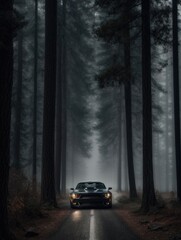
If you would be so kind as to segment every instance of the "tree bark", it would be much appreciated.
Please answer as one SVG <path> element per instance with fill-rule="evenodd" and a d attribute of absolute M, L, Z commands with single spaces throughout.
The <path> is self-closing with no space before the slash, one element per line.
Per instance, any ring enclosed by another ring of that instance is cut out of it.
<path fill-rule="evenodd" d="M 132 110 L 131 103 L 131 84 L 129 79 L 128 82 L 125 83 L 125 103 L 126 121 L 126 132 L 127 138 L 126 136 L 127 144 L 127 150 L 128 168 L 129 187 L 130 189 L 130 199 L 132 199 L 137 198 L 137 194 L 135 180 L 135 176 L 133 159 L 133 155 L 132 140 L 132 113 L 131 108 Z"/>
<path fill-rule="evenodd" d="M 23 73 L 23 30 L 20 30 L 18 34 L 18 62 L 17 81 L 17 91 L 16 95 L 17 95 L 15 111 L 15 128 L 14 147 L 14 158 L 13 165 L 17 170 L 20 169 L 20 164 L 21 166 L 20 159 L 20 152 L 21 134 L 21 123 L 22 105 L 22 91 Z"/>
<path fill-rule="evenodd" d="M 12 239 L 9 232 L 8 215 L 7 205 L 8 185 L 9 170 L 10 154 L 10 131 L 11 109 L 11 96 L 12 92 L 13 72 L 13 0 L 2 0 L 0 6 L 1 4 L 1 10 L 0 23 L 1 27 L 0 42 L 0 131 L 1 135 L 0 140 L 0 195 L 1 193 L 0 200 L 0 239 L 8 240 Z"/>
<path fill-rule="evenodd" d="M 157 203 L 155 195 L 153 176 L 153 172 L 152 149 L 152 107 L 151 84 L 151 50 L 150 27 L 150 0 L 142 0 L 142 85 L 143 117 L 143 191 L 141 209 L 142 211 L 147 212 L 150 210 L 150 207 L 155 206 Z"/>
<path fill-rule="evenodd" d="M 125 114 L 126 116 L 125 109 L 125 100 L 122 105 L 122 149 L 121 147 L 122 153 L 122 180 L 123 178 L 122 183 L 122 189 L 126 190 L 124 191 L 129 191 L 128 173 L 128 165 L 127 154 L 126 149 L 127 151 L 126 130 L 126 119 Z M 125 98 L 125 91 L 123 94 L 123 98 Z"/>
<path fill-rule="evenodd" d="M 62 67 L 62 142 L 61 140 L 62 146 L 62 166 L 61 178 L 62 176 L 61 183 L 61 191 L 62 195 L 65 195 L 66 193 L 66 152 L 67 134 L 67 107 L 66 109 L 67 101 L 67 86 L 66 67 L 67 63 L 66 62 L 67 57 L 66 48 L 66 10 L 67 0 L 63 0 L 63 32 L 62 51 L 62 60 L 63 58 Z"/>
<path fill-rule="evenodd" d="M 172 12 L 173 32 L 173 77 L 174 97 L 174 118 L 175 138 L 175 147 L 176 165 L 177 185 L 177 197 L 180 202 L 181 200 L 181 151 L 180 132 L 180 109 L 179 90 L 179 71 L 178 46 L 178 1 L 176 0 L 172 0 Z"/>
<path fill-rule="evenodd" d="M 168 179 L 169 173 L 169 169 L 170 149 L 170 135 L 169 137 L 170 132 L 170 128 L 169 123 L 170 125 L 169 118 L 169 95 L 168 97 L 169 89 L 169 79 L 170 79 L 168 75 L 168 66 L 166 69 L 166 88 L 167 94 L 165 96 L 166 105 L 165 110 L 166 115 L 165 120 L 166 129 L 165 130 L 165 162 L 165 191 L 168 192 L 169 192 L 169 177 Z"/>
<path fill-rule="evenodd" d="M 37 70 L 38 62 L 38 0 L 35 0 L 35 20 L 34 43 L 34 94 L 33 98 L 34 96 L 33 102 L 34 100 L 33 117 L 33 156 L 32 173 L 33 187 L 36 192 L 37 173 L 37 78 L 38 74 Z"/>
<path fill-rule="evenodd" d="M 118 174 L 117 172 L 118 176 L 117 184 L 118 186 L 118 191 L 121 192 L 122 190 L 122 139 L 123 139 L 122 137 L 123 133 L 122 129 L 123 125 L 123 119 L 122 108 L 123 104 L 122 103 L 123 99 L 123 95 L 122 86 L 120 88 L 120 102 L 118 110 L 119 114 L 118 124 L 119 126 L 118 143 Z"/>
<path fill-rule="evenodd" d="M 56 193 L 60 195 L 60 185 L 61 173 L 62 153 L 62 6 L 59 6 L 59 11 L 60 15 L 58 19 L 58 33 L 57 52 L 57 76 L 56 99 L 56 123 L 55 140 L 56 138 L 55 145 L 55 181 Z"/>
<path fill-rule="evenodd" d="M 44 102 L 43 125 L 43 139 L 42 162 L 42 172 L 41 195 L 41 202 L 48 205 L 52 205 L 56 206 L 55 184 L 54 173 L 54 148 L 55 114 L 55 105 L 56 83 L 56 48 L 57 26 L 57 0 L 46 0 L 45 3 L 45 70 L 44 93 Z"/>
<path fill-rule="evenodd" d="M 127 138 L 126 136 L 127 144 L 127 149 L 128 169 L 129 184 L 130 192 L 130 199 L 132 199 L 137 198 L 137 194 L 135 180 L 134 166 L 133 159 L 132 129 L 132 112 L 131 83 L 131 56 L 130 35 L 130 29 L 129 25 L 130 19 L 130 1 L 127 1 L 126 7 L 125 11 L 126 15 L 125 17 L 126 27 L 124 31 L 125 36 L 124 49 L 124 61 L 126 73 L 124 86 L 125 90 L 125 103 L 126 123 L 126 132 Z"/>
<path fill-rule="evenodd" d="M 116 188 L 118 188 L 118 192 L 121 192 L 122 188 L 122 176 L 121 172 L 122 166 L 122 147 L 121 149 L 122 141 L 122 125 L 121 127 L 122 121 L 122 115 L 119 120 L 121 122 L 117 124 L 119 124 L 119 128 L 118 143 L 118 173 L 117 171 L 118 177 L 117 183 L 118 187 Z"/>

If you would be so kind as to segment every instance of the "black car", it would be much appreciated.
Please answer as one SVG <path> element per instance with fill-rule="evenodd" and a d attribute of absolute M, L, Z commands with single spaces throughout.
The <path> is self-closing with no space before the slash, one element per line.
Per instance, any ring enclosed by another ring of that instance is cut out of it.
<path fill-rule="evenodd" d="M 100 205 L 105 207 L 107 208 L 111 208 L 112 206 L 112 193 L 109 191 L 113 188 L 110 187 L 107 189 L 104 183 L 100 182 L 79 182 L 74 190 L 74 188 L 71 188 L 72 192 L 70 194 L 70 204 L 71 208 L 78 208 L 83 205 L 88 204 Z"/>

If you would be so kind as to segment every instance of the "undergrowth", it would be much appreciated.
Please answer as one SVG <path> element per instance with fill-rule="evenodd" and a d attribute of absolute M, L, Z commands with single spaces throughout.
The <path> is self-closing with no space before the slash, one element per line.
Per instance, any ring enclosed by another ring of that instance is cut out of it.
<path fill-rule="evenodd" d="M 28 218 L 34 218 L 41 217 L 43 216 L 40 205 L 40 195 L 38 190 L 34 190 L 32 183 L 20 170 L 18 171 L 14 169 L 10 169 L 9 184 L 9 194 L 8 203 L 9 217 L 11 225 L 13 225 L 17 226 L 21 225 L 21 219 Z"/>

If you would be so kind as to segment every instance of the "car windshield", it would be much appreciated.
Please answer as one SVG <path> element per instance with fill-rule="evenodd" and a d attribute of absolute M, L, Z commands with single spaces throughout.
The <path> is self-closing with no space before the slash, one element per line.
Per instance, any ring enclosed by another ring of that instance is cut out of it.
<path fill-rule="evenodd" d="M 106 189 L 105 185 L 103 183 L 99 182 L 81 182 L 83 183 L 78 183 L 78 186 L 77 184 L 76 189 L 80 189 L 91 188 L 102 189 Z"/>

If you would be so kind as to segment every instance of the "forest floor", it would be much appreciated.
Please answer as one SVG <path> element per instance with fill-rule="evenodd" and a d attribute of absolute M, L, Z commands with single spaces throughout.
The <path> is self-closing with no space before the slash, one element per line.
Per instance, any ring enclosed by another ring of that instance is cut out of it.
<path fill-rule="evenodd" d="M 40 209 L 39 214 L 36 216 L 28 216 L 24 214 L 20 217 L 16 218 L 15 222 L 14 220 L 12 226 L 10 225 L 13 234 L 17 240 L 24 240 L 28 238 L 31 238 L 37 240 L 44 240 L 46 239 L 54 233 L 57 232 L 61 224 L 68 215 L 67 210 L 67 208 L 61 206 L 64 205 L 66 200 L 61 200 L 63 199 L 59 200 L 58 201 L 62 203 L 60 203 L 58 208 L 46 209 Z"/>
<path fill-rule="evenodd" d="M 118 207 L 116 211 L 120 216 L 140 238 L 142 240 L 177 240 L 181 239 L 181 204 L 180 204 L 174 200 L 166 199 L 162 199 L 162 205 L 158 208 L 153 209 L 150 213 L 146 214 L 141 214 L 139 211 L 140 206 L 140 202 L 130 202 L 126 200 L 120 200 Z"/>
<path fill-rule="evenodd" d="M 148 214 L 142 215 L 138 210 L 140 206 L 140 202 L 129 202 L 127 198 L 123 198 L 118 200 L 120 201 L 112 208 L 130 227 L 140 238 L 140 240 L 177 240 L 181 239 L 181 205 L 173 201 L 164 200 L 165 206 L 155 210 Z M 25 216 L 20 219 L 16 220 L 16 224 L 13 224 L 12 230 L 14 234 L 18 240 L 23 240 L 28 238 L 26 237 L 32 237 L 36 240 L 45 240 L 50 236 L 57 231 L 61 224 L 68 215 L 67 208 L 61 206 L 65 206 L 67 200 L 59 200 L 60 208 L 48 210 L 42 209 L 40 215 L 35 217 L 25 217 Z"/>

